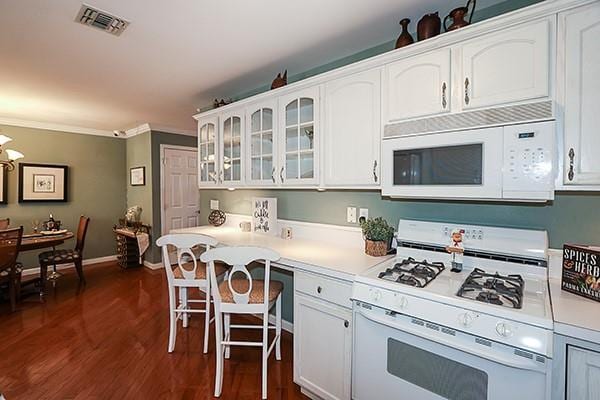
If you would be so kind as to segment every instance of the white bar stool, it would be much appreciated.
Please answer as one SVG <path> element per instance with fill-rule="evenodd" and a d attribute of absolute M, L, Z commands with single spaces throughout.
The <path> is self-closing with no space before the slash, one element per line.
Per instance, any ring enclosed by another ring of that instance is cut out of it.
<path fill-rule="evenodd" d="M 279 260 L 279 254 L 269 249 L 254 247 L 225 247 L 208 250 L 200 256 L 200 261 L 207 263 L 211 281 L 215 312 L 216 352 L 215 397 L 219 397 L 222 391 L 224 358 L 230 358 L 230 345 L 262 347 L 262 398 L 267 399 L 267 364 L 269 356 L 274 347 L 276 360 L 281 360 L 281 293 L 284 285 L 278 281 L 270 281 L 270 262 Z M 263 329 L 262 342 L 238 341 L 231 340 L 230 328 Z M 262 325 L 230 325 L 230 314 L 261 314 L 263 320 Z M 256 261 L 264 261 L 265 271 L 264 280 L 253 279 L 246 266 Z M 230 273 L 222 283 L 217 282 L 217 260 L 232 266 Z M 275 305 L 276 324 L 270 327 L 269 320 L 269 310 Z M 275 329 L 275 337 L 269 346 L 268 339 L 268 329 Z M 245 275 L 245 278 L 235 278 L 236 273 Z M 221 314 L 224 318 L 224 339 Z"/>
<path fill-rule="evenodd" d="M 216 246 L 218 242 L 214 238 L 200 234 L 171 234 L 160 237 L 156 242 L 158 246 L 162 247 L 162 254 L 163 262 L 166 272 L 168 285 L 170 325 L 168 348 L 169 353 L 173 352 L 175 346 L 177 329 L 177 321 L 181 318 L 184 329 L 188 327 L 188 319 L 191 313 L 205 313 L 204 345 L 203 352 L 208 353 L 209 329 L 212 320 L 210 311 L 211 299 L 210 280 L 207 275 L 207 266 L 197 260 L 192 250 L 194 246 L 203 246 L 208 250 L 212 247 Z M 188 300 L 187 288 L 197 288 L 205 293 L 205 300 Z M 227 268 L 224 264 L 215 264 L 215 277 L 226 274 Z M 169 255 L 169 245 L 176 248 L 177 260 L 174 269 Z M 191 303 L 205 303 L 204 309 L 195 309 L 191 307 Z M 176 287 L 179 292 L 179 304 L 177 304 Z"/>

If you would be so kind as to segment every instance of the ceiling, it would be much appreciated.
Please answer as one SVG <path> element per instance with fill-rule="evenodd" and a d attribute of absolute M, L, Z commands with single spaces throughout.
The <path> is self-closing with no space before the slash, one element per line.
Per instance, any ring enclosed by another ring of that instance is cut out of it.
<path fill-rule="evenodd" d="M 293 75 L 393 39 L 399 34 L 398 20 L 408 15 L 415 22 L 425 13 L 438 10 L 443 17 L 451 8 L 464 4 L 465 0 L 306 0 L 299 1 L 263 0 L 244 1 L 240 0 L 89 0 L 87 4 L 129 20 L 128 28 L 119 37 L 73 22 L 83 2 L 77 0 L 0 0 L 0 120 L 16 119 L 80 127 L 102 131 L 125 130 L 145 123 L 174 131 L 192 131 L 194 127 L 192 116 L 198 107 L 209 105 L 214 98 L 227 98 L 269 83 L 278 72 L 286 68 Z M 479 1 L 478 7 L 483 8 L 500 0 Z"/>

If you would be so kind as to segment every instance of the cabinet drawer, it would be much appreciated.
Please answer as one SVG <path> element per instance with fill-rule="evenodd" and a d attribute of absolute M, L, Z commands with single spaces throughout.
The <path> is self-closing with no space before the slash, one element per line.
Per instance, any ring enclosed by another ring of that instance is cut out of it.
<path fill-rule="evenodd" d="M 352 308 L 352 304 L 350 299 L 352 290 L 351 283 L 347 283 L 320 275 L 311 273 L 301 272 L 295 272 L 295 290 L 333 303 L 348 308 Z"/>

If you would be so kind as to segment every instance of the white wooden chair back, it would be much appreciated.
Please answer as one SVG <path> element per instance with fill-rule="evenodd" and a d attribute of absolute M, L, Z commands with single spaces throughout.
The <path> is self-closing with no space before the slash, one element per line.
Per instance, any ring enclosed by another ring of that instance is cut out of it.
<path fill-rule="evenodd" d="M 234 301 L 238 305 L 244 305 L 249 304 L 250 296 L 253 286 L 253 279 L 247 268 L 248 265 L 256 261 L 264 261 L 265 265 L 264 288 L 264 305 L 268 308 L 269 297 L 270 262 L 280 260 L 280 255 L 274 251 L 266 248 L 247 246 L 240 246 L 236 247 L 227 247 L 215 248 L 207 251 L 201 255 L 200 260 L 207 264 L 213 289 L 213 297 L 216 305 L 220 307 L 222 299 L 218 287 L 217 278 L 214 265 L 215 261 L 220 261 L 233 267 L 232 268 L 226 279 Z M 244 275 L 248 282 L 248 290 L 244 293 L 237 292 L 231 283 L 236 273 L 240 273 Z"/>
<path fill-rule="evenodd" d="M 156 244 L 162 248 L 162 257 L 168 280 L 170 283 L 178 279 L 174 275 L 173 268 L 169 254 L 169 245 L 176 247 L 176 262 L 182 275 L 184 280 L 192 280 L 196 279 L 196 272 L 197 268 L 205 266 L 199 266 L 195 255 L 192 248 L 196 246 L 204 246 L 208 250 L 218 244 L 218 241 L 212 237 L 200 234 L 187 233 L 183 234 L 170 234 L 162 236 L 157 240 Z M 184 256 L 189 256 L 193 263 L 193 269 L 188 269 L 184 268 Z"/>

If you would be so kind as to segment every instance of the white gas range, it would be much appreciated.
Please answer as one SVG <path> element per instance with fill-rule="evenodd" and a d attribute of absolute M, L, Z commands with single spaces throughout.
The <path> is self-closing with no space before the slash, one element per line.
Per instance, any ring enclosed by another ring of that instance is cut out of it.
<path fill-rule="evenodd" d="M 535 400 L 549 398 L 553 325 L 547 278 L 547 233 L 540 231 L 400 220 L 397 237 L 397 256 L 356 277 L 353 288 L 354 311 L 353 396 L 354 400 L 401 399 L 429 400 L 433 399 L 474 400 L 520 399 Z M 454 229 L 464 230 L 463 271 L 451 272 L 451 256 L 445 250 Z"/>

